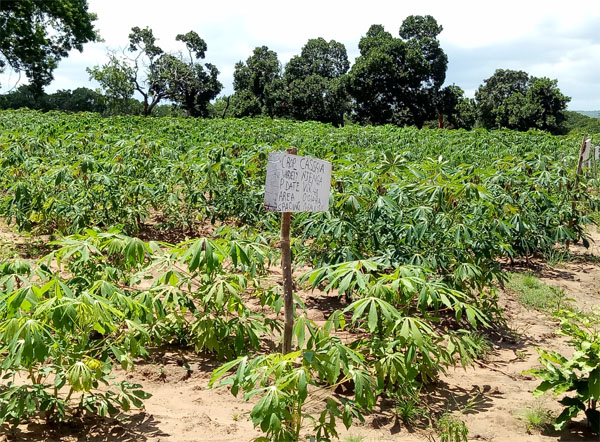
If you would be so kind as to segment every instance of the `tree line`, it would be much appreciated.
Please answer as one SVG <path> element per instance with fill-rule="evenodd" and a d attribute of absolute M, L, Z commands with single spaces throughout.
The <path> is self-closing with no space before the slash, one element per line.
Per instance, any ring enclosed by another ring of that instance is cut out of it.
<path fill-rule="evenodd" d="M 25 71 L 31 84 L 0 97 L 0 107 L 11 108 L 20 103 L 22 107 L 79 111 L 83 110 L 100 112 L 106 115 L 126 114 L 155 115 L 178 114 L 196 117 L 268 117 L 318 121 L 339 126 L 348 122 L 377 125 L 383 124 L 445 127 L 470 129 L 476 127 L 526 130 L 533 128 L 559 133 L 565 130 L 566 108 L 570 98 L 561 93 L 556 80 L 533 77 L 522 71 L 499 69 L 478 88 L 473 99 L 465 97 L 463 89 L 456 85 L 444 86 L 449 61 L 437 38 L 443 29 L 432 16 L 409 16 L 402 22 L 396 37 L 379 25 L 372 25 L 359 42 L 359 55 L 351 66 L 344 44 L 319 38 L 309 39 L 300 52 L 284 65 L 279 61 L 277 53 L 266 46 L 256 47 L 247 60 L 236 63 L 233 78 L 233 94 L 219 97 L 223 87 L 218 79 L 219 69 L 205 60 L 208 44 L 194 31 L 175 36 L 182 46 L 180 52 L 169 53 L 161 49 L 151 28 L 132 27 L 128 47 L 120 53 L 110 51 L 108 63 L 86 69 L 90 77 L 101 85 L 98 91 L 83 88 L 47 95 L 42 88 L 52 80 L 52 71 L 66 50 L 100 38 L 93 31 L 93 14 L 88 14 L 86 0 L 56 0 L 56 2 L 74 7 L 79 21 L 48 33 L 49 37 L 19 44 L 47 45 L 42 52 L 16 52 L 15 39 L 24 26 L 37 25 L 38 30 L 44 26 L 40 19 L 51 17 L 56 22 L 62 20 L 61 12 L 35 0 L 22 1 L 0 3 L 0 24 L 4 24 L 12 34 L 1 36 L 0 41 L 0 68 L 7 63 L 14 69 Z M 57 31 L 67 37 L 55 39 Z"/>

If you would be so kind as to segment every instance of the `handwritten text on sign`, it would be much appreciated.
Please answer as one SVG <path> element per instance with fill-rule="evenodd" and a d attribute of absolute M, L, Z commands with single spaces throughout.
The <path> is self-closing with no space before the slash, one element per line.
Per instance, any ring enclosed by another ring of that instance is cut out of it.
<path fill-rule="evenodd" d="M 280 152 L 270 153 L 267 169 L 264 204 L 268 210 L 280 212 L 312 212 L 328 210 L 331 179 L 331 163 L 326 161 L 309 157 L 298 156 Z"/>

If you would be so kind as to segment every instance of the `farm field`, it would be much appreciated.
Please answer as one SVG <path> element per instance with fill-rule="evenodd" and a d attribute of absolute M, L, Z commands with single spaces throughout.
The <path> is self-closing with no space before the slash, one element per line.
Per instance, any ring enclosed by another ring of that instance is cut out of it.
<path fill-rule="evenodd" d="M 598 181 L 585 175 L 575 176 L 580 137 L 554 137 L 541 132 L 420 130 L 409 128 L 348 126 L 337 129 L 327 125 L 263 119 L 225 120 L 151 119 L 17 111 L 0 113 L 0 216 L 4 218 L 0 240 L 0 350 L 1 354 L 0 419 L 5 440 L 247 440 L 265 435 L 269 440 L 319 439 L 366 440 L 511 440 L 598 440 L 584 422 L 586 413 L 593 428 L 600 363 L 591 356 L 569 385 L 545 372 L 523 373 L 539 367 L 537 347 L 572 357 L 573 345 L 554 333 L 560 322 L 572 332 L 581 320 L 590 320 L 587 351 L 596 352 L 600 345 L 594 309 L 600 298 L 600 237 L 593 221 L 598 219 Z M 279 216 L 262 208 L 267 153 L 295 146 L 299 153 L 333 162 L 330 212 L 295 214 L 291 225 L 297 310 L 292 353 L 281 356 L 282 308 L 279 261 Z M 535 399 L 532 392 L 542 383 L 582 399 L 557 431 L 552 422 L 565 408 L 549 392 Z"/>

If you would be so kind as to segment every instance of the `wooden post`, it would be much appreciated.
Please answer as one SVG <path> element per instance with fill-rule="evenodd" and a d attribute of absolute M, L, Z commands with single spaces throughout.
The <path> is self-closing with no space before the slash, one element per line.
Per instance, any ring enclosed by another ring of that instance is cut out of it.
<path fill-rule="evenodd" d="M 281 235 L 281 260 L 283 279 L 284 303 L 285 320 L 284 325 L 284 331 L 282 349 L 282 353 L 285 354 L 292 352 L 292 336 L 294 321 L 293 294 L 293 286 L 291 260 L 290 238 L 291 212 L 282 212 Z M 295 147 L 285 150 L 289 154 L 296 155 L 297 151 Z"/>
<path fill-rule="evenodd" d="M 577 170 L 577 175 L 576 180 L 580 174 L 581 174 L 583 165 L 583 155 L 585 151 L 586 147 L 586 142 L 587 136 L 588 135 L 584 134 L 579 156 Z"/>

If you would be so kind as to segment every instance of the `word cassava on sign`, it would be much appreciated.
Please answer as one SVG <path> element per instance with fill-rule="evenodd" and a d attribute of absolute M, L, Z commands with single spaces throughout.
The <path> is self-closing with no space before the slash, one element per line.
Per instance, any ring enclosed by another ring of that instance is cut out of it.
<path fill-rule="evenodd" d="M 274 152 L 269 155 L 266 178 L 264 204 L 267 210 L 282 212 L 315 212 L 328 210 L 332 167 L 330 162 L 314 158 L 289 154 L 281 152 Z"/>

